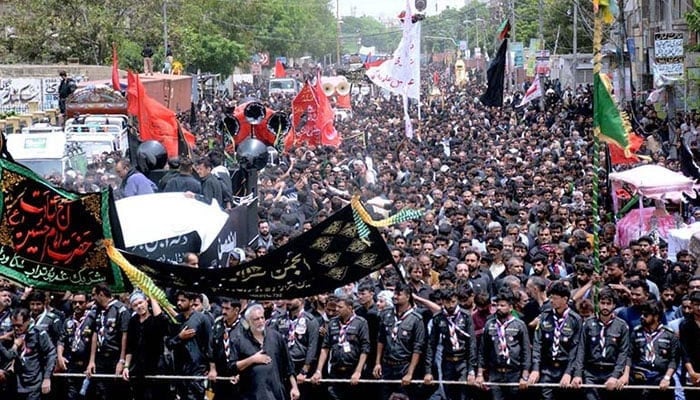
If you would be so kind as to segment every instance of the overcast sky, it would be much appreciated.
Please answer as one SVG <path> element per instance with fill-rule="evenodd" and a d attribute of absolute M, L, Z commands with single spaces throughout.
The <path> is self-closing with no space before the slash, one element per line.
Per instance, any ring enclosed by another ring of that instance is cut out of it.
<path fill-rule="evenodd" d="M 343 16 L 353 15 L 358 16 L 366 15 L 376 17 L 387 17 L 393 15 L 397 15 L 405 6 L 405 0 L 339 0 L 340 15 Z"/>

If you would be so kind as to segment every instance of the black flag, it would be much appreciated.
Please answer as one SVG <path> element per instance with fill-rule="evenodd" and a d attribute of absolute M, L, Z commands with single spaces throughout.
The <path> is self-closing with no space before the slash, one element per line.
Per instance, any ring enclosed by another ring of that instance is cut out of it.
<path fill-rule="evenodd" d="M 480 98 L 481 103 L 487 106 L 492 106 L 501 107 L 503 102 L 504 80 L 508 42 L 506 38 L 502 43 L 495 57 L 489 66 L 487 72 L 487 79 L 488 87 L 485 93 Z"/>

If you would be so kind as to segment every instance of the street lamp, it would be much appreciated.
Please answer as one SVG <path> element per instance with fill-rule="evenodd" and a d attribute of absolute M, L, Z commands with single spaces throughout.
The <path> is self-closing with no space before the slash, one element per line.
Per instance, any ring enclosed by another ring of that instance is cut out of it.
<path fill-rule="evenodd" d="M 472 24 L 475 26 L 476 30 L 476 47 L 479 47 L 479 27 L 477 23 L 480 22 L 485 22 L 485 20 L 481 18 L 476 18 L 473 20 L 464 20 L 463 23 L 466 24 Z M 468 30 L 464 30 L 466 31 L 466 37 L 467 47 L 469 50 L 469 39 Z"/>

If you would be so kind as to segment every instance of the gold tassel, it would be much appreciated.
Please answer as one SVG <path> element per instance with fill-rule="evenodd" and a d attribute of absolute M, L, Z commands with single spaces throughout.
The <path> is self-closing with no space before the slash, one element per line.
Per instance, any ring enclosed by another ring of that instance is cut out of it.
<path fill-rule="evenodd" d="M 127 276 L 133 285 L 138 288 L 147 296 L 156 300 L 161 307 L 167 312 L 170 317 L 174 319 L 177 314 L 167 298 L 165 292 L 156 286 L 154 282 L 144 273 L 131 264 L 118 250 L 114 245 L 113 240 L 104 240 L 103 243 L 109 257 L 114 263 L 118 265 Z"/>

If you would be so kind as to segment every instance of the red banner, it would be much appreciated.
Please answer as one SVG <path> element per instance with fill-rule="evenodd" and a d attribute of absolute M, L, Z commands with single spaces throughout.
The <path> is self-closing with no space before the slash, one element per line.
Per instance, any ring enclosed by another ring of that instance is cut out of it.
<path fill-rule="evenodd" d="M 174 112 L 148 96 L 144 87 L 139 78 L 138 74 L 129 71 L 128 76 L 128 87 L 127 91 L 128 113 L 137 117 L 139 124 L 139 136 L 142 141 L 152 140 L 156 140 L 162 144 L 165 148 L 169 157 L 177 157 L 179 154 L 178 140 L 179 134 L 179 123 Z M 181 131 L 187 144 L 192 148 L 195 144 L 195 136 L 183 128 Z"/>
<path fill-rule="evenodd" d="M 340 142 L 340 137 L 333 124 L 334 113 L 328 99 L 322 90 L 319 78 L 314 86 L 307 81 L 302 89 L 292 102 L 292 122 L 293 128 L 288 135 L 285 141 L 285 146 L 287 149 L 301 144 L 339 146 Z"/>

